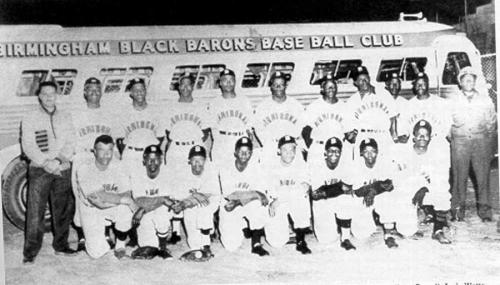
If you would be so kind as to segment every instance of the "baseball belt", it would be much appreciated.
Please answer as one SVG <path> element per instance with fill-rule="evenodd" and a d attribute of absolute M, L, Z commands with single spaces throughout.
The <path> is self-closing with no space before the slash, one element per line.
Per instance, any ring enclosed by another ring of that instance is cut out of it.
<path fill-rule="evenodd" d="M 360 129 L 360 132 L 371 133 L 384 133 L 388 132 L 388 130 L 372 129 Z"/>
<path fill-rule="evenodd" d="M 142 151 L 140 152 L 144 151 L 145 148 L 141 148 L 137 147 L 127 146 L 128 149 L 136 151 Z"/>
<path fill-rule="evenodd" d="M 239 132 L 223 131 L 219 131 L 220 134 L 224 135 L 228 135 L 241 137 L 242 136 L 246 134 L 243 132 Z"/>
<path fill-rule="evenodd" d="M 184 142 L 178 141 L 174 141 L 175 145 L 182 146 L 186 146 L 193 145 L 196 143 L 193 141 L 182 141 Z"/>

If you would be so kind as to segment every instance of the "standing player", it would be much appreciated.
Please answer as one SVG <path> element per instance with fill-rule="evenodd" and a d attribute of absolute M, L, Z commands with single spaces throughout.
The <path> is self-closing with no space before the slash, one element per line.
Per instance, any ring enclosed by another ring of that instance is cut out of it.
<path fill-rule="evenodd" d="M 247 222 L 249 228 L 252 241 L 252 253 L 264 256 L 270 254 L 262 247 L 261 238 L 264 234 L 264 225 L 267 220 L 268 212 L 266 208 L 268 201 L 265 195 L 265 190 L 263 185 L 261 169 L 255 158 L 252 159 L 253 144 L 249 137 L 242 137 L 236 142 L 234 154 L 235 162 L 227 165 L 227 167 L 220 170 L 220 177 L 222 194 L 227 201 L 226 205 L 220 209 L 220 222 L 219 226 L 221 234 L 221 241 L 225 248 L 230 251 L 236 250 L 241 244 L 244 236 L 241 230 L 247 227 Z"/>
<path fill-rule="evenodd" d="M 238 138 L 248 135 L 253 139 L 253 110 L 247 97 L 243 95 L 237 96 L 235 92 L 235 75 L 233 71 L 229 69 L 224 69 L 220 74 L 220 87 L 222 95 L 215 98 L 210 104 L 210 109 L 213 125 L 214 143 L 212 153 L 212 157 L 215 162 L 222 166 L 232 162 L 234 158 L 227 150 L 233 148 Z"/>
<path fill-rule="evenodd" d="M 159 146 L 155 145 L 151 145 L 146 148 L 143 155 L 143 164 L 146 171 L 138 171 L 131 174 L 131 184 L 133 197 L 139 209 L 135 214 L 133 218 L 133 224 L 137 226 L 138 243 L 139 247 L 132 253 L 132 258 L 141 259 L 151 259 L 157 256 L 167 259 L 173 258 L 167 249 L 167 237 L 171 219 L 174 214 L 168 209 L 176 202 L 167 195 L 168 178 L 165 170 L 161 171 L 161 165 L 163 161 L 163 155 Z"/>
<path fill-rule="evenodd" d="M 187 236 L 187 241 L 191 251 L 187 252 L 181 257 L 189 260 L 206 260 L 213 257 L 210 247 L 210 233 L 213 228 L 213 216 L 219 205 L 220 200 L 220 188 L 218 180 L 218 176 L 213 166 L 207 163 L 207 153 L 204 147 L 197 145 L 192 147 L 188 154 L 189 166 L 182 169 L 172 179 L 170 187 L 171 191 L 170 196 L 177 201 L 172 207 L 174 213 L 183 217 Z"/>
<path fill-rule="evenodd" d="M 337 97 L 337 83 L 330 73 L 321 81 L 321 91 L 322 99 L 317 99 L 308 106 L 305 115 L 305 120 L 306 126 L 303 132 L 305 141 L 309 148 L 308 156 L 308 160 L 316 162 L 321 162 L 323 157 L 325 144 L 329 138 L 333 136 L 338 138 L 351 137 L 352 113 L 347 110 L 347 105 L 339 101 Z"/>
<path fill-rule="evenodd" d="M 72 187 L 75 198 L 75 209 L 74 222 L 78 238 L 78 251 L 84 250 L 85 242 L 80 220 L 80 205 L 79 196 L 77 192 L 76 177 L 75 178 L 76 171 L 81 165 L 91 163 L 94 158 L 92 152 L 95 140 L 99 136 L 104 134 L 112 136 L 112 127 L 113 127 L 111 115 L 108 110 L 104 110 L 101 106 L 102 88 L 101 83 L 96 77 L 91 77 L 86 80 L 84 84 L 84 98 L 86 102 L 86 109 L 73 113 L 73 121 L 75 126 L 77 141 L 76 139 L 75 155 L 73 159 L 72 172 Z M 106 227 L 107 236 L 109 236 L 110 227 Z"/>
<path fill-rule="evenodd" d="M 296 250 L 304 254 L 310 254 L 311 250 L 309 249 L 305 240 L 305 234 L 310 224 L 310 210 L 308 190 L 309 190 L 309 177 L 307 174 L 306 165 L 302 158 L 296 156 L 296 150 L 297 146 L 295 138 L 287 135 L 281 138 L 278 142 L 278 152 L 280 159 L 269 161 L 266 170 L 269 178 L 267 181 L 270 185 L 269 196 L 271 200 L 269 207 L 270 220 L 265 227 L 266 237 L 269 244 L 274 247 L 281 247 L 287 243 L 289 237 L 288 214 L 293 221 L 293 227 L 296 234 Z"/>
<path fill-rule="evenodd" d="M 77 187 L 79 198 L 82 203 L 80 208 L 81 216 L 81 222 L 85 237 L 85 244 L 87 252 L 92 258 L 99 258 L 108 252 L 110 248 L 104 234 L 107 221 L 113 222 L 117 239 L 114 253 L 119 260 L 126 255 L 125 246 L 125 241 L 127 236 L 127 232 L 131 227 L 132 214 L 135 209 L 135 205 L 132 198 L 129 183 L 129 179 L 126 175 L 121 163 L 113 159 L 114 151 L 114 143 L 112 138 L 107 135 L 101 135 L 95 140 L 94 147 L 94 160 L 90 163 L 81 165 L 77 170 L 76 175 Z"/>
<path fill-rule="evenodd" d="M 403 117 L 409 106 L 408 100 L 401 96 L 399 96 L 401 89 L 401 80 L 397 73 L 392 73 L 390 78 L 386 81 L 385 86 L 386 90 L 391 94 L 395 101 L 395 105 L 397 116 L 395 120 L 391 120 L 391 135 L 395 143 L 406 143 L 409 137 L 407 134 L 398 135 L 403 132 L 402 128 L 398 126 L 397 122 Z"/>
<path fill-rule="evenodd" d="M 297 140 L 300 136 L 304 125 L 302 122 L 303 118 L 304 108 L 297 100 L 286 95 L 287 79 L 287 75 L 277 70 L 271 77 L 269 81 L 272 96 L 263 100 L 257 108 L 255 117 L 256 121 L 256 126 L 257 136 L 263 144 L 263 147 L 261 159 L 276 158 L 276 145 L 280 138 L 286 135 L 291 136 Z M 300 148 L 305 148 L 305 146 Z"/>

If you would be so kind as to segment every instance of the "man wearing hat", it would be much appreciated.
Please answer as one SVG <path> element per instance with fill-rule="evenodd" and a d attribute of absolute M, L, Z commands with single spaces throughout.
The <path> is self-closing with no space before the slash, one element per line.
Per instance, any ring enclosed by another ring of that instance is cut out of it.
<path fill-rule="evenodd" d="M 221 241 L 225 249 L 232 251 L 237 250 L 240 246 L 245 235 L 242 229 L 250 231 L 246 234 L 251 237 L 252 247 L 251 252 L 260 256 L 264 256 L 269 254 L 263 247 L 261 239 L 264 235 L 264 226 L 267 220 L 268 214 L 267 206 L 268 202 L 266 195 L 266 187 L 261 167 L 257 160 L 252 156 L 253 150 L 253 143 L 249 137 L 241 137 L 235 144 L 234 156 L 235 158 L 234 162 L 220 169 L 221 192 L 226 202 L 224 206 L 220 208 L 220 220 L 219 227 L 221 235 Z"/>
<path fill-rule="evenodd" d="M 471 164 L 477 181 L 477 189 L 478 193 L 477 208 L 478 216 L 485 222 L 492 220 L 491 203 L 492 199 L 489 184 L 490 165 L 492 156 L 494 136 L 496 135 L 496 115 L 495 108 L 490 97 L 485 93 L 479 93 L 476 88 L 476 81 L 479 73 L 471 67 L 465 67 L 460 72 L 458 78 L 461 90 L 457 95 L 454 101 L 452 112 L 452 119 L 451 136 L 452 140 L 451 149 L 453 177 L 452 200 L 452 210 L 456 219 L 463 220 L 465 214 L 467 181 L 469 174 L 469 168 Z"/>
<path fill-rule="evenodd" d="M 272 96 L 263 100 L 256 109 L 256 116 L 255 114 L 257 136 L 263 144 L 263 148 L 260 159 L 263 160 L 272 159 L 276 159 L 276 145 L 279 139 L 286 135 L 290 135 L 297 140 L 300 136 L 304 126 L 303 121 L 304 106 L 295 99 L 286 95 L 286 91 L 288 79 L 288 75 L 280 71 L 276 71 L 271 77 L 269 81 L 269 85 L 271 90 Z M 306 149 L 302 140 L 299 140 L 301 146 L 300 149 Z"/>
<path fill-rule="evenodd" d="M 110 110 L 106 110 L 101 106 L 102 88 L 100 80 L 94 77 L 89 77 L 84 84 L 83 96 L 86 102 L 86 107 L 82 110 L 77 111 L 73 113 L 73 120 L 76 132 L 76 141 L 75 154 L 73 159 L 72 172 L 72 187 L 75 198 L 75 209 L 74 222 L 79 242 L 77 250 L 79 251 L 84 250 L 84 246 L 85 242 L 80 220 L 80 213 L 79 209 L 81 202 L 77 193 L 76 177 L 75 176 L 77 170 L 81 164 L 90 163 L 93 158 L 92 152 L 95 139 L 99 136 L 105 134 L 111 136 L 114 125 Z M 105 229 L 109 234 L 110 226 Z"/>
<path fill-rule="evenodd" d="M 385 86 L 386 90 L 391 94 L 395 101 L 395 105 L 397 116 L 395 120 L 391 120 L 391 135 L 395 143 L 406 143 L 408 139 L 408 135 L 405 134 L 399 135 L 399 133 L 402 133 L 402 128 L 398 126 L 398 120 L 405 115 L 403 113 L 407 112 L 408 104 L 408 100 L 401 96 L 399 96 L 401 89 L 401 79 L 397 73 L 391 73 L 390 78 L 386 81 Z"/>
<path fill-rule="evenodd" d="M 213 229 L 213 215 L 219 206 L 220 200 L 220 188 L 218 178 L 218 174 L 211 163 L 207 159 L 207 151 L 202 145 L 195 145 L 190 150 L 187 157 L 190 163 L 176 173 L 170 176 L 171 180 L 169 184 L 170 191 L 168 194 L 177 201 L 172 207 L 173 212 L 179 217 L 183 217 L 187 238 L 187 242 L 191 250 L 183 255 L 183 259 L 198 261 L 200 258 L 204 260 L 210 259 L 213 255 L 210 246 L 210 234 Z"/>
<path fill-rule="evenodd" d="M 398 200 L 402 203 L 404 199 L 409 208 L 419 207 L 432 217 L 431 220 L 434 224 L 432 238 L 443 244 L 447 244 L 452 242 L 444 235 L 443 228 L 447 226 L 447 214 L 450 208 L 450 185 L 449 181 L 450 161 L 450 153 L 448 147 L 442 144 L 434 144 L 432 137 L 433 128 L 428 121 L 420 120 L 415 125 L 413 129 L 413 143 L 406 147 L 404 152 L 398 157 L 403 161 L 400 164 L 400 176 L 402 180 L 399 191 L 410 195 L 403 199 Z M 411 237 L 418 239 L 423 238 L 423 233 L 415 228 L 415 234 Z M 416 219 L 416 215 L 406 217 Z M 409 205 L 410 200 L 414 207 Z"/>
<path fill-rule="evenodd" d="M 327 74 L 320 83 L 322 97 L 312 102 L 307 108 L 305 115 L 305 119 L 306 125 L 303 131 L 305 140 L 308 144 L 309 149 L 308 154 L 308 161 L 317 162 L 322 162 L 323 158 L 325 144 L 329 138 L 333 136 L 339 138 L 348 137 L 352 131 L 352 112 L 349 112 L 347 104 L 340 101 L 337 97 L 337 83 L 331 74 Z M 347 149 L 351 146 L 346 145 Z"/>
<path fill-rule="evenodd" d="M 351 242 L 351 231 L 358 239 L 367 237 L 372 232 L 363 235 L 364 229 L 369 228 L 371 220 L 371 214 L 358 202 L 358 198 L 351 195 L 342 195 L 352 193 L 352 187 L 349 185 L 352 175 L 351 161 L 348 156 L 342 156 L 343 145 L 340 139 L 336 137 L 332 137 L 326 140 L 324 148 L 324 156 L 321 160 L 321 164 L 315 163 L 311 160 L 308 161 L 312 189 L 311 196 L 313 200 L 314 232 L 319 242 L 329 244 L 335 242 L 340 234 L 340 246 L 346 250 L 356 249 Z M 361 227 L 360 233 L 356 230 Z"/>
<path fill-rule="evenodd" d="M 210 103 L 210 108 L 211 119 L 213 123 L 214 144 L 212 152 L 212 159 L 222 167 L 234 161 L 234 156 L 227 150 L 233 148 L 238 138 L 245 136 L 254 137 L 253 123 L 254 123 L 252 106 L 248 98 L 244 95 L 237 96 L 235 92 L 235 73 L 229 69 L 225 69 L 220 73 L 219 84 L 221 91 L 221 95 L 213 99 Z"/>
<path fill-rule="evenodd" d="M 169 178 L 166 171 L 161 166 L 163 163 L 163 154 L 159 146 L 155 145 L 151 145 L 145 148 L 143 156 L 143 162 L 144 170 L 131 173 L 130 182 L 132 190 L 132 195 L 138 207 L 140 207 L 133 217 L 133 225 L 137 227 L 138 248 L 132 254 L 132 258 L 139 259 L 150 259 L 159 256 L 165 259 L 173 258 L 167 249 L 167 237 L 170 226 L 170 220 L 174 214 L 168 209 L 176 202 L 167 195 L 168 189 Z"/>
<path fill-rule="evenodd" d="M 164 130 L 160 125 L 159 115 L 161 110 L 148 104 L 147 99 L 147 91 L 144 79 L 140 78 L 135 78 L 129 81 L 126 90 L 130 92 L 129 96 L 132 100 L 132 104 L 125 108 L 117 108 L 115 117 L 119 126 L 116 131 L 118 149 L 119 148 L 123 149 L 122 158 L 125 164 L 126 169 L 130 172 L 138 171 L 141 167 L 142 161 L 142 155 L 146 147 L 152 144 L 159 144 L 165 135 Z"/>
<path fill-rule="evenodd" d="M 375 90 L 370 81 L 370 77 L 367 69 L 363 66 L 359 66 L 354 71 L 353 77 L 355 86 L 359 90 L 349 98 L 348 102 L 349 108 L 353 114 L 353 127 L 358 133 L 358 141 L 355 145 L 356 150 L 359 146 L 359 141 L 369 137 L 376 139 L 380 148 L 384 153 L 388 153 L 394 143 L 390 133 L 391 121 L 396 119 L 397 111 L 394 100 L 384 89 L 375 94 Z"/>
<path fill-rule="evenodd" d="M 268 176 L 266 180 L 269 184 L 269 191 L 268 195 L 270 199 L 269 210 L 269 221 L 265 227 L 266 237 L 269 244 L 274 247 L 281 247 L 285 245 L 289 238 L 289 227 L 288 214 L 293 222 L 293 226 L 296 236 L 296 250 L 304 254 L 310 254 L 311 250 L 309 249 L 305 240 L 305 235 L 310 225 L 310 208 L 308 191 L 310 186 L 310 180 L 305 163 L 301 157 L 297 157 L 297 144 L 295 138 L 289 135 L 286 135 L 278 140 L 278 160 L 269 160 L 265 169 Z"/>
<path fill-rule="evenodd" d="M 74 200 L 71 191 L 71 161 L 73 157 L 75 144 L 75 131 L 70 114 L 57 108 L 58 87 L 55 82 L 41 82 L 36 93 L 40 105 L 36 110 L 25 115 L 21 122 L 21 138 L 22 150 L 29 160 L 26 218 L 26 227 L 23 257 L 23 263 L 33 263 L 42 245 L 45 228 L 45 222 L 44 215 L 47 203 L 49 201 L 52 212 L 54 240 L 52 244 L 56 254 L 69 255 L 74 255 L 75 251 L 69 248 L 68 241 L 69 228 L 74 212 Z"/>

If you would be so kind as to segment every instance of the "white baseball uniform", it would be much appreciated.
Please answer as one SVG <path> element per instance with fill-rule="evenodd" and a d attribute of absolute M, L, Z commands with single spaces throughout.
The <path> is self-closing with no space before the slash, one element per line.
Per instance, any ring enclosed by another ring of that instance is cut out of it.
<path fill-rule="evenodd" d="M 108 221 L 114 222 L 117 230 L 123 232 L 127 232 L 131 227 L 132 213 L 128 206 L 120 205 L 105 209 L 99 209 L 95 207 L 86 205 L 80 200 L 81 223 L 85 236 L 85 244 L 87 252 L 92 258 L 98 258 L 102 256 L 111 249 L 107 243 L 104 231 Z M 103 171 L 98 169 L 93 160 L 91 163 L 83 164 L 77 169 L 76 176 L 77 185 L 84 195 L 88 195 L 94 192 L 102 190 L 114 193 L 122 193 L 130 190 L 129 179 L 126 175 L 122 164 L 118 161 L 112 161 L 106 170 Z"/>
<path fill-rule="evenodd" d="M 256 109 L 255 114 L 255 126 L 257 134 L 263 145 L 263 147 L 260 159 L 275 158 L 277 157 L 277 145 L 280 138 L 286 135 L 292 136 L 297 139 L 300 138 L 302 130 L 304 126 L 303 120 L 304 112 L 304 106 L 295 99 L 289 96 L 287 96 L 285 101 L 281 103 L 276 102 L 270 97 L 263 100 Z M 298 139 L 297 144 L 302 145 L 299 149 L 305 148 L 302 140 Z"/>
<path fill-rule="evenodd" d="M 170 220 L 172 219 L 173 213 L 164 205 L 163 205 L 152 211 L 147 213 L 143 216 L 137 229 L 138 244 L 142 247 L 146 246 L 159 247 L 157 233 L 164 236 L 168 233 L 170 226 Z M 168 195 L 168 186 L 169 180 L 167 175 L 165 169 L 161 170 L 157 177 L 153 179 L 149 178 L 144 168 L 143 171 L 137 171 L 131 174 L 130 181 L 132 192 L 134 198 L 143 197 L 158 197 Z"/>
<path fill-rule="evenodd" d="M 76 177 L 75 178 L 76 171 L 80 166 L 82 164 L 92 163 L 93 157 L 91 151 L 94 145 L 95 139 L 101 135 L 108 135 L 112 136 L 112 130 L 117 127 L 113 123 L 112 116 L 109 111 L 104 109 L 102 108 L 91 109 L 87 108 L 73 113 L 73 122 L 75 127 L 77 140 L 76 139 L 75 154 L 73 158 L 71 178 L 73 192 L 75 197 L 75 201 L 78 200 L 79 196 L 77 192 Z M 75 214 L 73 220 L 76 226 L 81 226 L 80 218 L 79 203 L 75 202 Z"/>
<path fill-rule="evenodd" d="M 320 97 L 309 105 L 305 113 L 305 125 L 309 125 L 312 129 L 311 134 L 313 141 L 309 148 L 308 157 L 308 161 L 323 163 L 325 142 L 332 137 L 336 137 L 342 141 L 345 133 L 353 130 L 353 122 L 352 113 L 349 109 L 347 104 L 340 101 L 334 104 L 330 104 L 326 102 Z M 352 153 L 351 144 L 346 141 L 343 145 L 343 153 Z"/>
<path fill-rule="evenodd" d="M 166 162 L 169 168 L 184 168 L 187 166 L 189 150 L 195 145 L 203 145 L 203 129 L 209 128 L 209 120 L 208 109 L 206 105 L 199 102 L 193 102 L 189 103 L 183 102 L 173 101 L 168 104 L 166 115 L 163 119 L 162 126 L 169 131 L 170 144 L 166 154 Z"/>
<path fill-rule="evenodd" d="M 227 212 L 224 207 L 220 207 L 220 218 L 219 227 L 221 235 L 221 242 L 227 250 L 232 251 L 238 249 L 244 239 L 242 229 L 247 226 L 245 219 L 249 220 L 248 221 L 249 230 L 255 230 L 262 229 L 266 222 L 268 215 L 267 207 L 263 206 L 260 200 L 254 200 L 246 205 L 236 207 L 232 212 Z M 234 162 L 220 170 L 221 191 L 224 198 L 236 191 L 259 191 L 266 194 L 261 166 L 255 158 L 251 158 L 248 165 L 243 171 L 239 171 L 235 166 Z M 222 206 L 226 202 L 222 200 Z"/>
<path fill-rule="evenodd" d="M 209 199 L 209 205 L 202 207 L 199 206 L 185 210 L 176 217 L 183 217 L 186 230 L 188 246 L 193 250 L 198 249 L 210 244 L 210 236 L 201 234 L 200 230 L 213 229 L 213 215 L 218 208 L 220 203 L 220 188 L 218 178 L 218 174 L 212 164 L 207 161 L 203 173 L 199 176 L 194 175 L 188 165 L 181 169 L 175 168 L 175 172 L 170 172 L 173 170 L 169 168 L 170 177 L 169 195 L 174 199 L 179 200 L 185 199 L 191 194 L 190 191 L 195 191 L 211 195 Z"/>
<path fill-rule="evenodd" d="M 265 169 L 267 177 L 266 182 L 269 183 L 269 190 L 268 195 L 271 199 L 278 198 L 275 217 L 269 217 L 268 221 L 265 227 L 266 237 L 269 244 L 274 247 L 281 247 L 286 244 L 289 238 L 289 224 L 287 215 L 291 216 L 295 228 L 305 228 L 310 226 L 310 206 L 309 201 L 308 188 L 304 188 L 304 184 L 310 184 L 310 180 L 308 170 L 305 163 L 298 152 L 297 155 L 291 164 L 286 166 L 282 164 L 281 160 L 275 160 L 269 161 Z"/>
<path fill-rule="evenodd" d="M 215 162 L 222 167 L 224 165 L 234 162 L 234 149 L 236 141 L 243 136 L 247 136 L 247 130 L 251 130 L 254 123 L 253 112 L 249 99 L 243 95 L 232 98 L 224 98 L 221 96 L 214 98 L 212 102 L 210 102 L 211 125 L 214 138 L 214 143 L 212 153 L 212 157 Z"/>

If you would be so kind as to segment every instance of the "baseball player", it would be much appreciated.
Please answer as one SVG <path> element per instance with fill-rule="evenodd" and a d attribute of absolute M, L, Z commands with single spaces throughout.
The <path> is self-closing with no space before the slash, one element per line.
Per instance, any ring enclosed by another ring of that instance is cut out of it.
<path fill-rule="evenodd" d="M 143 156 L 143 164 L 146 171 L 138 171 L 131 174 L 131 180 L 132 194 L 135 202 L 139 208 L 134 215 L 132 222 L 137 225 L 138 247 L 132 254 L 132 258 L 141 259 L 151 259 L 157 256 L 161 256 L 164 260 L 173 258 L 167 249 L 167 237 L 173 212 L 168 209 L 176 202 L 167 195 L 168 178 L 165 170 L 161 171 L 161 165 L 163 161 L 163 154 L 159 146 L 155 145 L 146 147 Z"/>
<path fill-rule="evenodd" d="M 219 84 L 222 94 L 214 99 L 210 104 L 210 108 L 214 139 L 214 143 L 212 151 L 212 159 L 220 165 L 226 165 L 233 162 L 234 158 L 232 154 L 226 150 L 233 148 L 239 137 L 246 136 L 253 138 L 253 110 L 248 98 L 245 95 L 237 96 L 235 92 L 235 73 L 229 69 L 224 69 L 220 74 Z"/>
<path fill-rule="evenodd" d="M 370 77 L 367 69 L 363 66 L 359 66 L 354 73 L 354 84 L 357 88 L 358 92 L 352 95 L 347 102 L 353 113 L 353 128 L 358 132 L 357 141 L 354 149 L 358 149 L 359 142 L 367 138 L 375 138 L 380 146 L 385 150 L 389 150 L 394 143 L 390 134 L 391 121 L 395 119 L 397 112 L 393 98 L 384 90 L 381 91 L 376 94 L 374 88 L 370 83 Z M 354 140 L 357 140 L 355 135 Z"/>
<path fill-rule="evenodd" d="M 413 129 L 413 144 L 405 149 L 406 151 L 402 156 L 403 162 L 400 166 L 405 181 L 401 185 L 403 191 L 406 191 L 413 196 L 412 201 L 414 205 L 426 209 L 432 216 L 432 220 L 434 224 L 432 238 L 443 244 L 448 244 L 452 242 L 445 235 L 443 231 L 443 227 L 447 226 L 447 214 L 450 208 L 450 201 L 451 197 L 450 192 L 449 174 L 450 166 L 450 152 L 447 146 L 443 144 L 434 144 L 432 137 L 433 129 L 429 122 L 422 120 L 416 123 Z M 423 237 L 423 232 L 417 231 L 412 237 L 419 238 Z"/>
<path fill-rule="evenodd" d="M 261 242 L 261 238 L 264 234 L 264 226 L 266 222 L 268 214 L 267 206 L 268 200 L 265 194 L 265 190 L 262 179 L 263 177 L 260 166 L 255 158 L 252 159 L 253 143 L 249 137 L 242 137 L 236 141 L 234 154 L 235 162 L 220 170 L 221 191 L 224 198 L 228 202 L 220 210 L 220 220 L 219 227 L 221 235 L 221 241 L 225 248 L 230 251 L 234 251 L 241 245 L 244 235 L 242 230 L 248 226 L 250 232 L 252 244 L 252 248 L 251 252 L 260 256 L 270 255 L 263 247 Z"/>
<path fill-rule="evenodd" d="M 269 210 L 269 221 L 265 227 L 266 237 L 269 244 L 274 247 L 281 247 L 287 243 L 289 237 L 288 214 L 293 221 L 293 226 L 296 236 L 296 250 L 304 254 L 310 254 L 311 250 L 309 249 L 305 240 L 305 234 L 310 224 L 309 186 L 310 180 L 304 160 L 300 157 L 296 156 L 297 143 L 294 137 L 287 135 L 279 139 L 278 144 L 278 150 L 279 160 L 269 160 L 266 170 L 268 175 L 267 183 L 270 183 L 268 195 L 270 199 Z"/>
<path fill-rule="evenodd" d="M 255 126 L 258 139 L 262 142 L 263 148 L 260 160 L 276 158 L 276 145 L 279 139 L 286 135 L 292 136 L 297 140 L 300 136 L 304 126 L 303 119 L 304 108 L 297 100 L 286 95 L 287 75 L 277 70 L 271 77 L 269 81 L 272 96 L 263 100 L 256 109 L 256 126 Z M 304 145 L 301 139 L 299 144 Z M 305 148 L 305 145 L 300 148 Z"/>
<path fill-rule="evenodd" d="M 309 147 L 308 156 L 308 161 L 318 162 L 322 163 L 324 152 L 325 142 L 331 137 L 343 138 L 348 137 L 353 132 L 352 127 L 352 112 L 348 111 L 348 106 L 337 98 L 337 83 L 331 74 L 327 74 L 323 79 L 321 83 L 321 91 L 322 99 L 317 99 L 308 106 L 305 115 L 305 119 L 306 125 L 303 131 L 304 139 Z"/>
<path fill-rule="evenodd" d="M 213 166 L 207 160 L 207 150 L 202 146 L 196 145 L 191 148 L 188 155 L 189 167 L 182 168 L 172 179 L 169 186 L 171 190 L 169 194 L 176 202 L 172 207 L 174 213 L 183 217 L 187 236 L 187 241 L 191 250 L 183 255 L 180 259 L 195 260 L 208 260 L 213 256 L 210 246 L 210 233 L 213 228 L 213 216 L 219 205 L 220 201 L 220 188 L 218 180 L 218 176 Z"/>
<path fill-rule="evenodd" d="M 386 90 L 391 94 L 394 99 L 397 116 L 395 120 L 391 120 L 391 126 L 390 130 L 392 138 L 395 143 L 406 143 L 409 138 L 407 134 L 399 135 L 397 134 L 402 133 L 401 127 L 398 127 L 398 120 L 405 115 L 401 115 L 409 108 L 408 100 L 401 96 L 399 96 L 401 89 L 401 80 L 397 73 L 392 73 L 389 79 L 386 81 L 385 86 Z"/>
<path fill-rule="evenodd" d="M 154 144 L 160 144 L 165 135 L 160 124 L 159 116 L 160 110 L 147 104 L 147 90 L 143 78 L 133 78 L 128 84 L 127 89 L 130 93 L 132 99 L 132 103 L 129 108 L 123 109 L 115 116 L 120 126 L 117 130 L 117 147 L 123 151 L 122 155 L 122 159 L 127 170 L 131 173 L 141 169 L 143 151 L 148 146 Z"/>
<path fill-rule="evenodd" d="M 450 133 L 452 121 L 451 110 L 447 100 L 436 95 L 429 93 L 429 81 L 428 77 L 425 73 L 421 72 L 417 74 L 417 78 L 413 82 L 413 92 L 416 96 L 409 100 L 408 105 L 407 112 L 402 114 L 398 123 L 403 129 L 403 134 L 408 136 L 412 133 L 413 127 L 419 120 L 427 120 L 433 127 L 433 136 L 437 138 L 433 140 L 436 144 L 441 143 L 448 145 L 447 137 Z"/>
<path fill-rule="evenodd" d="M 81 223 L 85 236 L 85 244 L 87 253 L 93 258 L 99 258 L 108 252 L 110 248 L 104 234 L 107 220 L 113 222 L 117 239 L 115 249 L 115 256 L 120 259 L 126 255 L 125 246 L 125 241 L 127 236 L 127 232 L 131 227 L 132 214 L 135 209 L 129 186 L 129 180 L 120 162 L 113 159 L 114 149 L 114 143 L 112 138 L 108 135 L 102 135 L 96 138 L 94 145 L 94 159 L 91 163 L 83 164 L 77 169 L 76 176 L 76 180 L 79 199 L 82 203 L 80 206 L 80 215 Z"/>
<path fill-rule="evenodd" d="M 91 163 L 94 158 L 92 152 L 95 140 L 99 136 L 105 134 L 111 136 L 113 127 L 111 115 L 109 110 L 104 110 L 101 106 L 102 88 L 101 83 L 96 77 L 90 77 L 85 81 L 83 94 L 86 102 L 86 108 L 82 110 L 73 113 L 73 120 L 77 137 L 75 150 L 75 154 L 73 158 L 72 173 L 72 187 L 75 198 L 75 214 L 73 220 L 79 241 L 77 250 L 81 251 L 85 249 L 85 242 L 83 232 L 81 228 L 80 215 L 79 208 L 81 203 L 77 191 L 76 179 L 75 175 L 77 170 L 81 164 Z M 110 243 L 109 234 L 109 225 L 106 229 L 108 240 Z"/>

